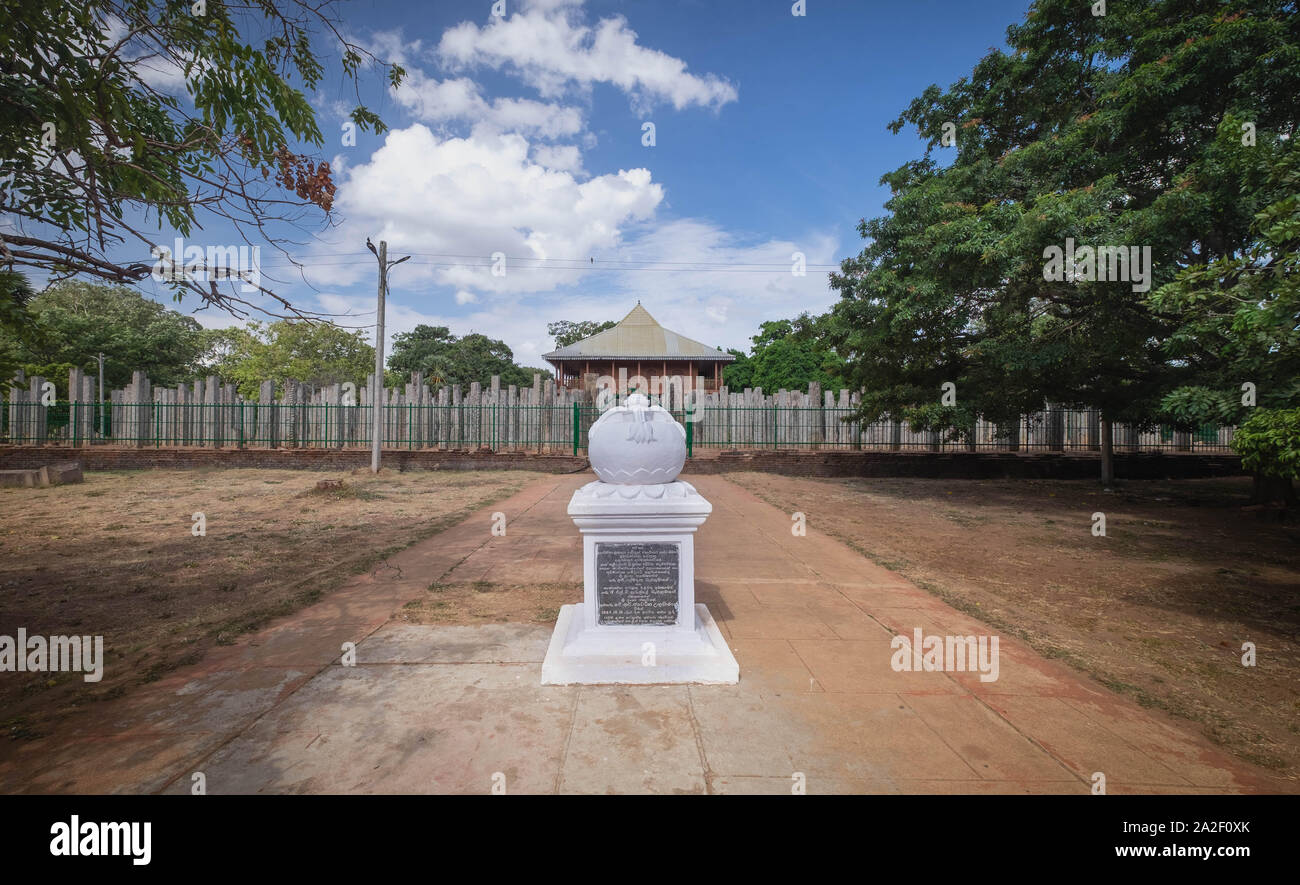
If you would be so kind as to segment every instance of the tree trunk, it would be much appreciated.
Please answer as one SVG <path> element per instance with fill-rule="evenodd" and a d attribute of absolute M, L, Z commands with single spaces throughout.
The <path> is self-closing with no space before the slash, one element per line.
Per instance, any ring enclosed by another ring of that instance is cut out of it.
<path fill-rule="evenodd" d="M 1114 484 L 1113 437 L 1113 423 L 1108 416 L 1103 415 L 1100 422 L 1101 436 L 1101 481 L 1103 486 L 1109 488 Z"/>
<path fill-rule="evenodd" d="M 1257 505 L 1268 505 L 1279 504 L 1289 508 L 1297 506 L 1297 495 L 1291 479 L 1287 477 L 1266 476 L 1257 472 L 1254 474 L 1253 495 L 1253 503 Z"/>

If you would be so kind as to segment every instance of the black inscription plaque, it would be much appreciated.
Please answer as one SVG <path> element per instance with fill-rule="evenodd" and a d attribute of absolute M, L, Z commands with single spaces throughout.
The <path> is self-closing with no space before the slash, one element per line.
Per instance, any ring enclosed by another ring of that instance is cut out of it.
<path fill-rule="evenodd" d="M 680 557 L 677 543 L 597 542 L 596 546 L 596 571 L 598 614 L 597 622 L 602 625 L 671 625 L 677 622 Z"/>

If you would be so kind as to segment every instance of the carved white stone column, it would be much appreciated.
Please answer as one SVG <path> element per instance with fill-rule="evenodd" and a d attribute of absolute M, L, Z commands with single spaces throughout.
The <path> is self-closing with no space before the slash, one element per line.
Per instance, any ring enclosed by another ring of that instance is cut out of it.
<path fill-rule="evenodd" d="M 706 606 L 694 603 L 694 534 L 713 508 L 689 483 L 676 479 L 685 461 L 685 431 L 667 411 L 634 394 L 624 405 L 607 410 L 589 431 L 589 456 L 599 479 L 575 491 L 567 510 L 584 537 L 584 602 L 562 608 L 543 666 L 542 684 L 589 684 L 736 683 L 739 666 Z"/>

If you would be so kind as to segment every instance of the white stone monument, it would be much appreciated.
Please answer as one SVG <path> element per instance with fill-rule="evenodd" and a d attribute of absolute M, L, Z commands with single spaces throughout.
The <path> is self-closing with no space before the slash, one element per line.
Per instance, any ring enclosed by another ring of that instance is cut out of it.
<path fill-rule="evenodd" d="M 590 684 L 737 683 L 739 666 L 706 606 L 694 602 L 694 534 L 713 508 L 690 484 L 676 479 L 686 461 L 685 430 L 666 410 L 633 393 L 623 405 L 608 409 L 591 427 L 588 456 L 599 479 L 575 491 L 567 510 L 584 537 L 584 603 L 563 606 L 542 667 L 542 684 Z"/>

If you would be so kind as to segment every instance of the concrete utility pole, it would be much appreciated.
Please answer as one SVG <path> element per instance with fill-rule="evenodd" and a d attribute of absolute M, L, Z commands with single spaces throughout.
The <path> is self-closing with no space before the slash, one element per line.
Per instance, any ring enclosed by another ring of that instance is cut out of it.
<path fill-rule="evenodd" d="M 387 292 L 387 274 L 390 267 L 410 259 L 409 255 L 395 261 L 387 261 L 387 243 L 381 239 L 378 251 L 367 237 L 367 247 L 377 256 L 379 268 L 375 351 L 376 359 L 371 402 L 373 417 L 372 442 L 372 473 L 377 473 L 380 468 L 383 415 L 382 408 L 384 397 L 384 388 L 385 300 Z"/>

